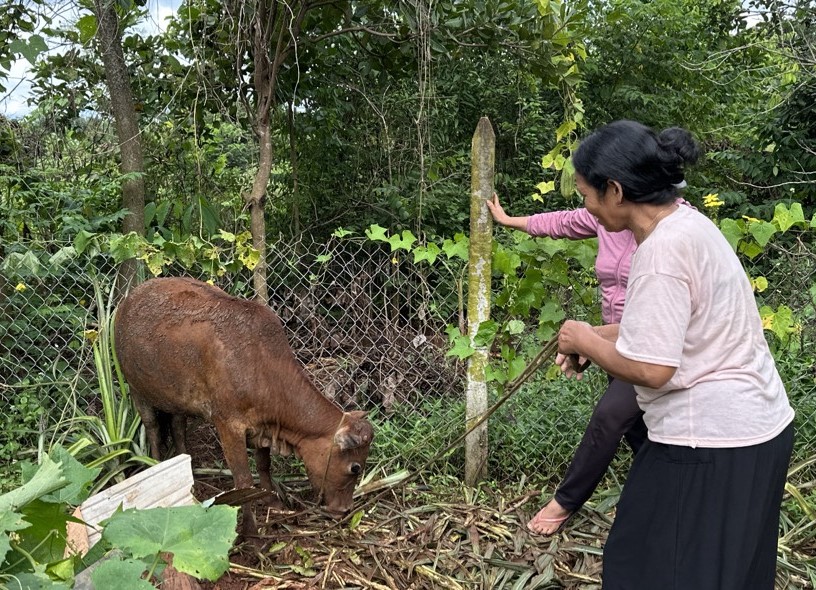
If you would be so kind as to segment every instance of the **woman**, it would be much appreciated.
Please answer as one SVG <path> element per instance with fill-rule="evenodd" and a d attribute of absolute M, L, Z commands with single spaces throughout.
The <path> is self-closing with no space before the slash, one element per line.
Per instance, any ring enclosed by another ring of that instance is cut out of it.
<path fill-rule="evenodd" d="M 561 529 L 569 518 L 589 499 L 605 473 L 616 452 L 622 437 L 625 437 L 633 452 L 637 452 L 646 439 L 646 430 L 632 385 L 609 376 L 608 386 L 598 401 L 579 445 L 561 483 L 552 498 L 526 525 L 531 531 L 544 535 L 552 535 Z M 595 268 L 601 291 L 601 310 L 604 324 L 619 324 L 623 312 L 624 300 L 631 259 L 637 243 L 630 231 L 611 233 L 598 224 L 598 220 L 584 208 L 573 210 L 541 213 L 530 216 L 512 217 L 506 214 L 497 196 L 487 203 L 495 222 L 523 231 L 533 236 L 547 236 L 556 238 L 584 239 L 598 236 L 598 247 Z"/>
<path fill-rule="evenodd" d="M 773 590 L 774 584 L 779 513 L 787 469 L 792 450 L 794 414 L 768 348 L 749 281 L 734 252 L 716 226 L 698 211 L 675 205 L 676 186 L 684 181 L 684 165 L 696 162 L 698 149 L 688 131 L 672 127 L 659 135 L 637 122 L 619 121 L 599 129 L 582 142 L 573 157 L 577 186 L 587 209 L 608 232 L 631 230 L 638 244 L 632 262 L 621 324 L 593 327 L 583 322 L 567 321 L 560 330 L 558 363 L 568 376 L 576 375 L 569 354 L 589 359 L 615 377 L 634 384 L 649 433 L 647 441 L 635 457 L 604 552 L 604 590 Z"/>

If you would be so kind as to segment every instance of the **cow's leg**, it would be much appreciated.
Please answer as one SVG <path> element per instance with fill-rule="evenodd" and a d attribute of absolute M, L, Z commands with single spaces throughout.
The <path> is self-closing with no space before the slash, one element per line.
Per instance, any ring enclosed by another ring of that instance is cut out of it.
<path fill-rule="evenodd" d="M 161 460 L 160 451 L 160 445 L 161 439 L 160 430 L 160 426 L 155 408 L 143 400 L 139 394 L 131 386 L 130 393 L 145 428 L 150 450 L 151 457 L 157 461 Z"/>
<path fill-rule="evenodd" d="M 235 488 L 248 488 L 253 486 L 253 480 L 249 466 L 246 442 L 246 431 L 242 428 L 233 426 L 227 422 L 214 420 L 224 454 L 226 462 L 233 475 Z M 242 505 L 242 533 L 244 537 L 256 537 L 258 530 L 250 502 Z"/>
<path fill-rule="evenodd" d="M 186 437 L 186 424 L 187 420 L 185 415 L 181 414 L 176 415 L 174 414 L 171 418 L 171 434 L 174 446 L 175 454 L 187 454 Z"/>
<path fill-rule="evenodd" d="M 265 489 L 271 492 L 276 492 L 279 499 L 284 507 L 289 508 L 290 506 L 286 492 L 278 482 L 271 478 L 271 450 L 267 447 L 260 447 L 255 450 L 256 467 L 258 472 L 260 485 Z"/>
<path fill-rule="evenodd" d="M 260 447 L 255 450 L 255 456 L 256 466 L 258 473 L 260 486 L 269 491 L 274 491 L 270 470 L 271 470 L 271 464 L 270 449 L 267 447 Z"/>

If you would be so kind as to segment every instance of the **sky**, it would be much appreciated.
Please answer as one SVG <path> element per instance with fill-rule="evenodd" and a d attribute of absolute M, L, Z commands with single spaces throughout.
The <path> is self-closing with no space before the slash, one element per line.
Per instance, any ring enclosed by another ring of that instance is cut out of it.
<path fill-rule="evenodd" d="M 5 83 L 7 91 L 0 95 L 0 113 L 8 118 L 21 118 L 34 108 L 25 103 L 30 94 L 30 64 L 24 57 L 13 63 Z M 175 13 L 182 0 L 148 0 L 146 7 L 150 14 L 139 29 L 143 34 L 153 34 L 162 31 L 166 28 L 166 19 Z M 76 9 L 77 2 L 72 1 L 51 3 L 56 13 L 55 22 L 71 23 L 76 21 L 81 15 Z"/>

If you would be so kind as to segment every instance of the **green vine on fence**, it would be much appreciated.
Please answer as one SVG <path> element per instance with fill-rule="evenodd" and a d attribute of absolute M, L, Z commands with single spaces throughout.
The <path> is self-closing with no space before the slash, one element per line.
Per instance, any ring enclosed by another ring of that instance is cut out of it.
<path fill-rule="evenodd" d="M 480 324 L 475 340 L 475 345 L 487 347 L 493 351 L 491 364 L 487 370 L 487 379 L 503 385 L 518 376 L 535 353 L 537 344 L 552 337 L 566 317 L 579 317 L 597 323 L 599 314 L 595 303 L 597 282 L 593 274 L 597 243 L 595 239 L 575 241 L 565 239 L 533 238 L 522 232 L 512 231 L 509 243 L 494 241 L 493 254 L 494 292 L 492 318 Z M 805 217 L 800 203 L 778 204 L 770 222 L 748 217 L 717 220 L 716 210 L 722 203 L 716 194 L 704 196 L 704 204 L 735 251 L 751 260 L 767 250 L 775 239 L 816 228 L 816 214 L 809 222 Z M 372 225 L 365 233 L 370 241 L 389 243 L 392 253 L 403 251 L 413 255 L 414 264 L 425 263 L 433 267 L 440 260 L 448 272 L 461 277 L 462 269 L 454 266 L 467 261 L 468 237 L 457 233 L 453 239 L 441 239 L 441 246 L 431 241 L 422 245 L 409 229 L 393 235 L 379 225 Z M 762 303 L 759 308 L 764 329 L 773 335 L 779 345 L 788 345 L 791 335 L 802 331 L 802 318 L 816 315 L 812 307 L 795 313 L 788 306 L 780 305 L 775 309 Z M 466 333 L 460 326 L 448 325 L 446 331 L 449 341 L 447 355 L 463 361 L 475 352 Z M 770 286 L 765 276 L 748 277 L 756 293 L 762 293 Z M 556 379 L 558 372 L 551 367 L 545 375 Z M 346 237 L 351 232 L 340 230 L 336 237 Z M 811 288 L 816 298 L 816 281 Z"/>

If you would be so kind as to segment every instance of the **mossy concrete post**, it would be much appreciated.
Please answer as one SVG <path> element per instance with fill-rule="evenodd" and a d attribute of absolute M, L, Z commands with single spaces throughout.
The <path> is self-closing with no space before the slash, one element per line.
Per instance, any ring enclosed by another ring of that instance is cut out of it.
<path fill-rule="evenodd" d="M 488 117 L 481 117 L 472 140 L 472 169 L 470 223 L 470 241 L 468 269 L 468 294 L 467 311 L 469 340 L 475 352 L 468 360 L 466 400 L 467 429 L 488 410 L 488 395 L 484 372 L 488 361 L 488 351 L 486 347 L 476 346 L 474 341 L 480 323 L 489 320 L 491 293 L 492 218 L 485 200 L 492 198 L 494 189 L 495 136 Z M 486 471 L 488 448 L 488 426 L 486 420 L 467 435 L 465 442 L 465 485 L 473 486 L 487 475 Z"/>

